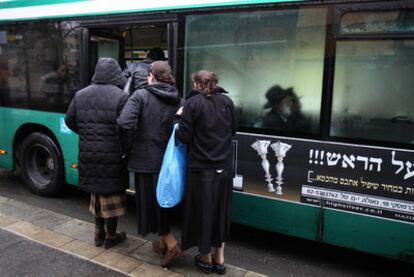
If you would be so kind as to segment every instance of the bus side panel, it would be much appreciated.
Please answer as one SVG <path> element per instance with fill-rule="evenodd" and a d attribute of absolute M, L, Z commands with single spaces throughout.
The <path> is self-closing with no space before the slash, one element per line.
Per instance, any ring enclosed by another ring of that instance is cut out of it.
<path fill-rule="evenodd" d="M 234 222 L 266 230 L 273 231 L 312 240 L 314 240 L 317 232 L 319 212 L 319 208 L 305 205 L 299 205 L 292 202 L 280 201 L 235 192 L 233 195 L 232 219 Z"/>
<path fill-rule="evenodd" d="M 408 261 L 413 259 L 414 251 L 414 224 L 401 222 L 373 217 L 332 210 L 325 210 L 324 215 L 325 228 L 324 231 L 324 241 L 328 243 L 375 254 Z"/>
<path fill-rule="evenodd" d="M 10 170 L 13 168 L 13 140 L 18 129 L 25 124 L 36 124 L 47 128 L 54 134 L 62 151 L 65 171 L 65 181 L 69 184 L 77 184 L 78 180 L 78 170 L 71 168 L 71 164 L 77 164 L 78 140 L 78 136 L 74 133 L 70 131 L 64 123 L 64 114 L 28 110 L 11 108 L 0 108 L 0 114 L 2 117 L 1 123 L 0 148 L 7 151 L 7 155 L 0 155 L 0 167 Z"/>
<path fill-rule="evenodd" d="M 8 139 L 9 135 L 11 131 L 5 126 L 6 124 L 6 118 L 4 108 L 0 108 L 0 149 L 6 151 L 6 154 L 0 155 L 0 168 L 3 168 L 7 170 L 12 170 L 13 166 L 12 151 L 12 147 L 10 147 L 10 139 Z"/>
<path fill-rule="evenodd" d="M 409 260 L 413 258 L 414 248 L 414 224 L 400 222 L 346 212 L 324 209 L 323 216 L 323 232 L 322 241 L 326 243 L 374 254 L 402 260 Z M 318 236 L 318 222 L 320 222 L 320 208 L 307 205 L 269 199 L 236 192 L 233 195 L 233 208 L 232 219 L 234 222 L 262 229 L 299 237 L 312 240 L 316 240 Z"/>

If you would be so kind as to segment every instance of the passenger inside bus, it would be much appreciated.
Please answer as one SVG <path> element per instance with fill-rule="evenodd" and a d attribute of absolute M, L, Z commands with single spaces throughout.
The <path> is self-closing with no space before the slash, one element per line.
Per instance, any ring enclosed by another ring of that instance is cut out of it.
<path fill-rule="evenodd" d="M 89 59 L 90 77 L 92 77 L 96 62 L 100 57 L 110 57 L 116 59 L 121 67 L 127 75 L 131 75 L 135 72 L 145 72 L 145 74 L 137 73 L 134 79 L 137 82 L 131 86 L 131 91 L 145 84 L 147 78 L 146 69 L 152 61 L 163 60 L 167 60 L 168 49 L 167 32 L 167 25 L 143 25 L 141 26 L 134 26 L 110 28 L 91 29 L 90 43 L 89 44 L 90 54 Z"/>
<path fill-rule="evenodd" d="M 148 80 L 148 70 L 151 63 L 157 61 L 165 61 L 165 57 L 164 53 L 162 49 L 158 47 L 153 47 L 155 48 L 150 49 L 147 54 L 145 59 L 141 61 L 131 62 L 127 67 L 124 72 L 128 80 L 127 84 L 124 90 L 130 94 L 134 91 L 147 85 L 148 83 L 147 78 Z"/>
<path fill-rule="evenodd" d="M 292 87 L 284 89 L 278 85 L 274 85 L 266 92 L 265 96 L 267 99 L 267 103 L 262 107 L 267 110 L 270 109 L 263 117 L 263 118 L 256 122 L 255 127 L 258 128 L 263 128 L 276 130 L 285 133 L 302 133 L 309 132 L 311 128 L 309 119 L 306 118 L 302 112 L 300 100 L 294 91 Z"/>
<path fill-rule="evenodd" d="M 40 89 L 43 94 L 45 94 L 48 103 L 54 106 L 55 110 L 59 110 L 63 108 L 63 105 L 69 101 L 65 100 L 69 97 L 68 93 L 68 81 L 67 76 L 68 70 L 68 66 L 64 64 L 60 64 L 55 71 L 48 73 L 41 77 L 41 82 Z"/>
<path fill-rule="evenodd" d="M 275 85 L 269 88 L 265 95 L 267 99 L 267 103 L 262 108 L 271 110 L 263 117 L 262 127 L 264 128 L 278 130 L 283 130 L 286 128 L 286 124 L 291 113 L 292 102 L 292 98 L 289 94 L 290 91 L 292 91 L 292 88 L 282 89 L 279 85 Z"/>

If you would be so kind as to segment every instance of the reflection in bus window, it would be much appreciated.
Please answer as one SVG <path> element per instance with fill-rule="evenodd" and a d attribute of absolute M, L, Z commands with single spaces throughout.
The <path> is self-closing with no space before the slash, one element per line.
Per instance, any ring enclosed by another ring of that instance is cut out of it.
<path fill-rule="evenodd" d="M 236 106 L 238 113 L 239 127 L 260 128 L 290 133 L 318 133 L 321 101 L 326 20 L 326 8 L 315 8 L 311 9 L 287 10 L 188 16 L 186 20 L 185 63 L 185 93 L 189 93 L 191 89 L 190 73 L 203 69 L 214 71 L 221 77 L 220 84 L 228 91 Z M 283 89 L 291 88 L 292 92 L 289 109 L 297 111 L 284 114 L 283 127 L 266 125 L 266 115 L 271 118 L 271 112 L 274 107 L 266 106 L 268 99 L 265 94 L 274 86 L 278 86 Z M 286 122 L 293 120 L 294 116 L 300 117 L 302 122 L 307 122 L 308 128 L 295 128 L 300 125 L 290 124 L 290 128 L 286 129 Z"/>
<path fill-rule="evenodd" d="M 4 25 L 0 27 L 0 70 L 1 74 L 0 83 L 0 104 L 6 106 L 39 110 L 65 112 L 71 98 L 79 88 L 79 80 L 80 36 L 81 31 L 77 22 L 71 21 L 30 23 Z"/>
<path fill-rule="evenodd" d="M 353 12 L 347 13 L 341 18 L 340 33 L 343 34 L 389 33 L 414 32 L 414 9 L 409 10 L 399 10 L 377 11 L 373 11 Z"/>
<path fill-rule="evenodd" d="M 341 41 L 337 43 L 333 98 L 331 135 L 335 136 L 407 143 L 414 143 L 414 93 L 412 93 L 414 86 L 414 40 L 362 40 L 357 41 Z"/>

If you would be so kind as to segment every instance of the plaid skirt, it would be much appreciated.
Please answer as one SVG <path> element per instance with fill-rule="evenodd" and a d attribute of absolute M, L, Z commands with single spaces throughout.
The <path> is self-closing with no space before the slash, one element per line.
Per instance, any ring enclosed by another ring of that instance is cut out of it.
<path fill-rule="evenodd" d="M 89 210 L 95 217 L 106 218 L 118 217 L 126 213 L 126 195 L 123 191 L 122 193 L 104 194 L 91 193 L 90 205 Z"/>

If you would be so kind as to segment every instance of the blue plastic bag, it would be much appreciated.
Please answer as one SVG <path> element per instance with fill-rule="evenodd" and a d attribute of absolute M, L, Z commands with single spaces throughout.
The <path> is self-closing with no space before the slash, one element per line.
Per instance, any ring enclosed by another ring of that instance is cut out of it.
<path fill-rule="evenodd" d="M 170 208 L 180 203 L 183 197 L 185 187 L 186 165 L 186 154 L 187 146 L 175 139 L 175 132 L 179 124 L 175 124 L 164 155 L 160 172 L 157 184 L 156 192 L 157 200 L 160 206 L 164 208 Z"/>

